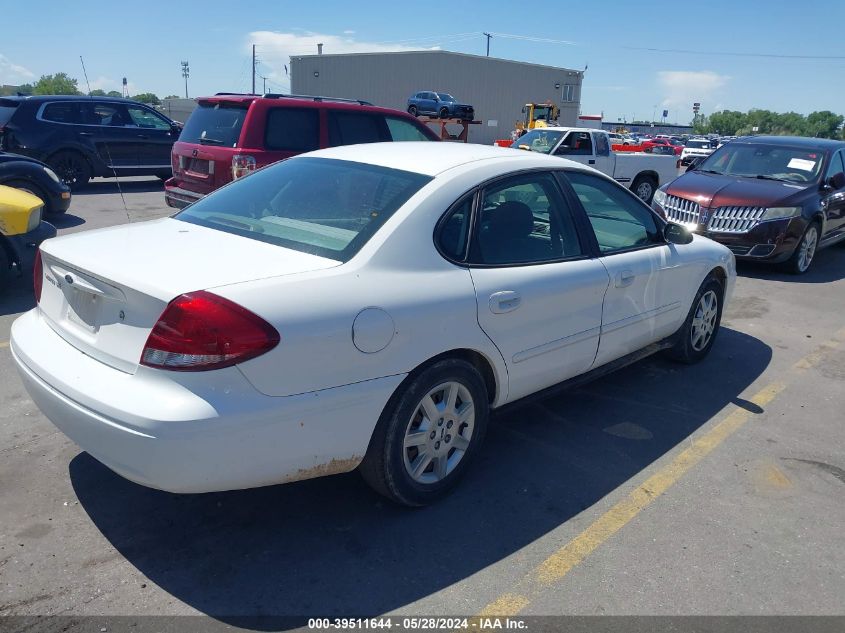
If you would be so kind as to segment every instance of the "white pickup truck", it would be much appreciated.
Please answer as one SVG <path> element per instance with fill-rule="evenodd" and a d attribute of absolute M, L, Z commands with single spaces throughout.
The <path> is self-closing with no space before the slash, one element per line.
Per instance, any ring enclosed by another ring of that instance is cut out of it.
<path fill-rule="evenodd" d="M 514 142 L 511 147 L 559 156 L 590 166 L 613 178 L 630 189 L 644 201 L 650 203 L 656 189 L 677 177 L 677 158 L 673 155 L 663 155 L 634 152 L 611 152 L 608 134 L 601 130 L 582 128 L 552 127 L 532 129 Z"/>

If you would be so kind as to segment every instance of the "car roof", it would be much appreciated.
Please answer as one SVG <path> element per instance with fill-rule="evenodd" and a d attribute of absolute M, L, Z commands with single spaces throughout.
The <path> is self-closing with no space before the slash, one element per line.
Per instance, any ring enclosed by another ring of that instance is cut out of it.
<path fill-rule="evenodd" d="M 2 96 L 4 100 L 9 99 L 19 101 L 29 101 L 36 102 L 45 101 L 66 100 L 71 101 L 80 100 L 89 101 L 94 100 L 101 101 L 125 103 L 140 103 L 129 98 L 101 96 L 77 95 L 18 95 L 16 96 Z"/>
<path fill-rule="evenodd" d="M 513 161 L 518 168 L 518 161 L 524 161 L 526 167 L 574 168 L 585 171 L 589 169 L 574 161 L 523 150 L 467 143 L 431 142 L 388 142 L 343 146 L 314 151 L 300 156 L 324 158 L 369 164 L 396 169 L 429 176 L 434 176 L 465 164 L 497 159 Z"/>
<path fill-rule="evenodd" d="M 830 139 L 817 138 L 794 136 L 775 136 L 752 136 L 740 137 L 736 139 L 744 143 L 751 144 L 783 145 L 811 149 L 820 149 L 833 150 L 845 148 L 845 141 Z"/>
<path fill-rule="evenodd" d="M 385 114 L 409 116 L 405 111 L 376 106 L 367 102 L 357 102 L 353 100 L 337 99 L 331 97 L 300 95 L 282 96 L 269 96 L 246 94 L 220 93 L 215 95 L 205 96 L 195 98 L 198 103 L 212 104 L 223 103 L 234 103 L 247 105 L 253 102 L 260 102 L 288 107 L 304 107 L 342 109 L 373 112 Z"/>

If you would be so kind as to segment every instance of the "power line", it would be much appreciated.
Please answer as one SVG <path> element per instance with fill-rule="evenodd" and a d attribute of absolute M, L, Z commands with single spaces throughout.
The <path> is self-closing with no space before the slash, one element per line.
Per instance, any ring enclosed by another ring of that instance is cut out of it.
<path fill-rule="evenodd" d="M 521 40 L 542 43 L 550 43 L 568 45 L 574 46 L 578 45 L 576 42 L 538 37 L 499 33 L 492 32 L 490 35 L 503 38 Z"/>
<path fill-rule="evenodd" d="M 794 55 L 770 53 L 753 53 L 735 52 L 713 51 L 700 51 L 680 49 L 662 49 L 647 47 L 637 47 L 625 46 L 621 48 L 632 50 L 640 50 L 650 52 L 690 54 L 705 55 L 714 55 L 740 57 L 755 57 L 766 58 L 789 59 L 824 60 L 845 60 L 845 56 Z"/>

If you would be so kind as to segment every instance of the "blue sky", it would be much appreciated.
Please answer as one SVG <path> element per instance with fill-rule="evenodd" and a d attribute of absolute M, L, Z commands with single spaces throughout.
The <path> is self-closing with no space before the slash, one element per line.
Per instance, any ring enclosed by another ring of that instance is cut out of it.
<path fill-rule="evenodd" d="M 324 53 L 434 47 L 473 54 L 485 54 L 483 31 L 498 33 L 491 41 L 491 56 L 586 70 L 582 98 L 583 113 L 604 113 L 607 120 L 644 118 L 668 108 L 670 121 L 689 122 L 692 101 L 700 101 L 705 113 L 724 108 L 743 110 L 755 107 L 804 113 L 826 109 L 845 114 L 845 3 L 841 0 L 805 0 L 799 4 L 779 0 L 683 2 L 676 0 L 626 2 L 568 1 L 529 3 L 489 1 L 474 3 L 474 8 L 430 8 L 405 2 L 322 0 L 315 2 L 146 1 L 100 5 L 53 0 L 38 3 L 1 0 L 0 13 L 4 25 L 0 39 L 0 83 L 22 84 L 43 74 L 64 71 L 84 82 L 78 56 L 84 57 L 92 88 L 120 89 L 120 78 L 127 76 L 132 93 L 185 94 L 179 61 L 191 61 L 190 95 L 250 90 L 250 46 L 258 44 L 259 72 L 268 78 L 268 91 L 289 89 L 283 66 L 291 54 L 316 53 L 316 42 L 324 42 Z M 571 43 L 535 41 L 503 36 L 509 35 Z M 669 49 L 703 51 L 699 53 L 664 52 Z M 836 59 L 795 58 L 789 56 L 840 57 Z"/>

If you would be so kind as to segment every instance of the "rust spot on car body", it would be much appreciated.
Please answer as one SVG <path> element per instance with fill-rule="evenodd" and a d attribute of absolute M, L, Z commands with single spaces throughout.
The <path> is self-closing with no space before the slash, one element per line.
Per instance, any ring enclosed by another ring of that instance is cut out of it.
<path fill-rule="evenodd" d="M 300 469 L 285 480 L 285 483 L 349 472 L 357 468 L 363 458 L 360 456 L 353 456 L 353 457 L 341 459 L 333 459 L 327 463 L 317 464 L 311 467 Z"/>

